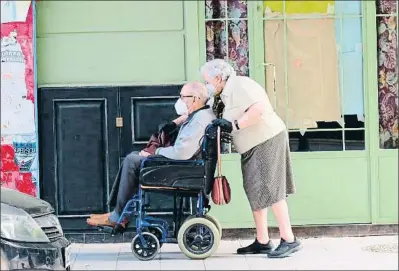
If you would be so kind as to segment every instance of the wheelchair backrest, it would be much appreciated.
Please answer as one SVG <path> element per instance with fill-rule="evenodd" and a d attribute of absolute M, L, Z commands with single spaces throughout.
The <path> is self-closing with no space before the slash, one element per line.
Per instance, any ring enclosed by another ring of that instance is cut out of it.
<path fill-rule="evenodd" d="M 204 139 L 202 143 L 201 151 L 201 155 L 204 162 L 205 172 L 205 193 L 210 194 L 213 188 L 215 172 L 217 164 L 217 127 L 211 124 L 206 127 Z"/>

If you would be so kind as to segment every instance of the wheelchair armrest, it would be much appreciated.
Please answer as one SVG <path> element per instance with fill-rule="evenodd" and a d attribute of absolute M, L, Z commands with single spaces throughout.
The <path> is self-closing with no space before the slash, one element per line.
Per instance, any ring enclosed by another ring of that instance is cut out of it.
<path fill-rule="evenodd" d="M 171 165 L 180 165 L 184 166 L 193 165 L 193 166 L 198 165 L 203 165 L 203 161 L 201 160 L 174 160 L 163 157 L 148 157 L 142 161 L 141 165 L 141 169 L 147 168 L 150 167 L 164 166 Z"/>
<path fill-rule="evenodd" d="M 160 157 L 150 157 L 142 161 L 139 180 L 140 178 L 140 184 L 148 187 L 169 188 L 196 190 L 204 189 L 204 180 L 205 182 L 204 173 L 205 175 L 204 162 L 201 160 L 173 160 Z"/>

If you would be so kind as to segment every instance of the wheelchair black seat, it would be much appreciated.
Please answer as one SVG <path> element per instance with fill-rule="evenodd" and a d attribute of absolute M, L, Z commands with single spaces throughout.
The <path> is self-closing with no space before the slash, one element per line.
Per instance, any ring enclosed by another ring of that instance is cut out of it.
<path fill-rule="evenodd" d="M 151 166 L 142 168 L 140 174 L 140 185 L 149 188 L 164 188 L 192 190 L 200 190 L 204 188 L 204 168 L 201 161 L 178 161 L 180 162 L 173 161 L 160 160 L 151 162 Z"/>

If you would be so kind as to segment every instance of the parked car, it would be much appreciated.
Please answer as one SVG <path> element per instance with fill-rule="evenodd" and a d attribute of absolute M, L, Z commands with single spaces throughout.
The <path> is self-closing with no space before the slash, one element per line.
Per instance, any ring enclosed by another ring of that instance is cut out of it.
<path fill-rule="evenodd" d="M 1 270 L 14 270 L 29 269 L 52 270 L 70 270 L 70 242 L 64 237 L 62 228 L 52 206 L 48 203 L 42 200 L 14 190 L 1 187 L 1 240 L 0 244 L 1 262 Z"/>

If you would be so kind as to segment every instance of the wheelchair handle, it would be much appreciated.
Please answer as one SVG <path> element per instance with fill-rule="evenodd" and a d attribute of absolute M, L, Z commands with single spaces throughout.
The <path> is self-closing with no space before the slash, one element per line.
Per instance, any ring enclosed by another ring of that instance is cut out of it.
<path fill-rule="evenodd" d="M 217 172 L 218 170 L 217 175 L 219 177 L 221 177 L 222 168 L 221 167 L 221 129 L 218 125 L 217 130 Z"/>

